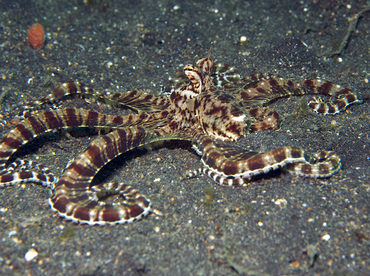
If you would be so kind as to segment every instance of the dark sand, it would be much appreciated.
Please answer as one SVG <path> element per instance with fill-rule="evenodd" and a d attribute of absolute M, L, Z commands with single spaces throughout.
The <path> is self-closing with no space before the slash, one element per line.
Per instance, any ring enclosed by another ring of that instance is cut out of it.
<path fill-rule="evenodd" d="M 236 66 L 243 76 L 258 72 L 271 73 L 296 81 L 320 77 L 354 89 L 364 104 L 350 106 L 348 110 L 336 116 L 322 116 L 315 114 L 296 116 L 295 112 L 301 101 L 299 97 L 278 100 L 271 105 L 284 119 L 280 130 L 254 133 L 237 142 L 249 149 L 264 151 L 287 145 L 302 147 L 310 152 L 332 149 L 342 157 L 343 169 L 330 178 L 317 180 L 301 178 L 279 171 L 254 179 L 247 187 L 229 188 L 217 186 L 206 175 L 180 182 L 186 169 L 196 169 L 201 165 L 199 157 L 185 147 L 167 147 L 148 153 L 136 151 L 121 158 L 108 169 L 108 180 L 117 179 L 137 188 L 151 199 L 154 208 L 164 213 L 160 218 L 152 214 L 138 222 L 110 227 L 92 227 L 71 223 L 59 218 L 48 206 L 49 190 L 36 184 L 15 185 L 0 190 L 0 275 L 370 275 L 370 238 L 369 212 L 370 172 L 369 82 L 370 78 L 370 12 L 363 13 L 344 50 L 339 56 L 329 57 L 340 45 L 355 14 L 364 9 L 364 1 L 201 1 L 172 2 L 168 1 L 95 1 L 89 6 L 81 1 L 4 1 L 0 2 L 1 25 L 0 30 L 1 135 L 5 135 L 16 123 L 13 119 L 21 102 L 34 100 L 48 94 L 60 83 L 76 79 L 100 91 L 115 92 L 140 88 L 156 95 L 169 78 L 181 73 L 184 65 L 192 62 L 196 55 L 205 56 L 212 46 L 212 56 L 216 61 Z M 56 175 L 96 136 L 60 135 L 29 148 L 27 158 L 48 165 Z M 26 41 L 28 27 L 39 21 L 47 33 L 45 48 L 37 51 L 30 48 Z M 121 113 L 79 99 L 61 103 L 62 107 L 91 108 L 102 112 Z M 23 257 L 33 247 L 39 255 L 27 264 Z M 247 41 L 240 42 L 243 35 Z"/>

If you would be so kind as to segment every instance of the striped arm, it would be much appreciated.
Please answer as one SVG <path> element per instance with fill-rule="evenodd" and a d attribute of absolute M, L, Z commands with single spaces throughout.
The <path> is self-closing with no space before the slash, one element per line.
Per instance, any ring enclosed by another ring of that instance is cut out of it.
<path fill-rule="evenodd" d="M 127 125 L 129 126 L 145 122 L 150 125 L 151 120 L 155 120 L 152 116 L 144 113 L 139 115 L 115 116 L 97 113 L 90 110 L 76 109 L 64 109 L 60 110 L 52 110 L 30 116 L 21 122 L 5 136 L 0 145 L 0 187 L 2 187 L 24 182 L 36 182 L 52 188 L 56 179 L 47 168 L 36 163 L 25 163 L 28 161 L 17 161 L 7 166 L 8 161 L 14 152 L 31 140 L 43 134 L 56 130 L 65 128 L 80 127 L 115 128 L 121 127 Z M 21 170 L 21 172 L 14 172 L 15 168 Z"/>
<path fill-rule="evenodd" d="M 20 117 L 25 118 L 31 115 L 32 111 L 41 109 L 46 105 L 55 103 L 69 97 L 80 97 L 90 99 L 96 102 L 104 104 L 112 107 L 129 108 L 138 112 L 153 112 L 162 110 L 170 104 L 168 98 L 157 97 L 142 91 L 135 90 L 122 93 L 116 93 L 111 95 L 99 92 L 76 81 L 71 81 L 62 84 L 50 94 L 34 102 L 27 106 L 24 106 L 22 111 L 17 115 Z"/>
<path fill-rule="evenodd" d="M 193 146 L 197 153 L 202 155 L 202 162 L 204 167 L 196 171 L 191 171 L 187 173 L 187 177 L 194 177 L 200 173 L 204 173 L 213 179 L 217 184 L 228 186 L 237 186 L 247 182 L 251 177 L 281 168 L 285 169 L 291 173 L 307 177 L 321 178 L 331 176 L 339 170 L 341 166 L 340 158 L 333 152 L 328 151 L 317 153 L 311 156 L 302 149 L 293 147 L 283 147 L 264 153 L 253 152 L 244 149 L 229 142 L 225 142 L 214 140 L 208 136 L 203 135 L 199 135 L 196 142 Z"/>
<path fill-rule="evenodd" d="M 317 97 L 310 101 L 308 105 L 316 112 L 324 115 L 331 114 L 336 114 L 345 109 L 350 105 L 356 103 L 361 103 L 356 94 L 351 90 L 343 87 L 334 83 L 319 79 L 313 80 L 306 80 L 299 84 L 294 83 L 292 80 L 279 78 L 270 74 L 256 74 L 243 78 L 240 82 L 242 87 L 236 97 L 249 106 L 254 106 L 262 104 L 266 104 L 277 98 L 285 97 L 293 95 L 299 95 L 318 94 L 335 98 L 329 102 L 325 102 L 320 98 Z"/>
<path fill-rule="evenodd" d="M 117 224 L 131 222 L 148 214 L 150 210 L 150 201 L 147 199 L 136 190 L 122 183 L 109 183 L 91 187 L 91 182 L 100 169 L 111 160 L 121 154 L 138 147 L 152 142 L 158 139 L 154 134 L 148 133 L 143 127 L 134 127 L 128 128 L 120 129 L 94 140 L 86 150 L 69 165 L 57 183 L 53 195 L 49 201 L 52 209 L 57 212 L 60 216 L 78 223 L 85 223 L 91 225 Z M 119 204 L 113 205 L 100 202 L 99 198 L 107 194 L 116 194 L 122 196 L 122 200 Z"/>

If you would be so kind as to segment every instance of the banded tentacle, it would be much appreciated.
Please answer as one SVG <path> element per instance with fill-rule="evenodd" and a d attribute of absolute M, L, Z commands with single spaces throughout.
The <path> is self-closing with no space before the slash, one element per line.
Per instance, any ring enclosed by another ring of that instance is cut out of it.
<path fill-rule="evenodd" d="M 321 98 L 315 98 L 309 102 L 308 106 L 316 112 L 324 115 L 331 114 L 336 114 L 345 109 L 352 104 L 361 102 L 353 91 L 331 82 L 319 79 L 313 80 L 306 80 L 298 84 L 289 79 L 282 79 L 270 74 L 255 74 L 244 78 L 240 82 L 242 87 L 236 96 L 239 99 L 249 106 L 254 106 L 268 103 L 273 100 L 279 98 L 294 95 L 300 95 L 317 94 L 327 96 L 334 98 L 332 101 L 326 103 L 321 100 Z"/>
<path fill-rule="evenodd" d="M 137 115 L 133 114 L 125 116 L 116 116 L 98 113 L 90 110 L 76 109 L 62 109 L 58 110 L 51 110 L 30 116 L 21 122 L 5 136 L 0 145 L 0 187 L 11 185 L 23 182 L 36 182 L 46 186 L 52 187 L 56 179 L 47 168 L 39 164 L 26 161 L 17 161 L 7 165 L 13 153 L 28 142 L 41 135 L 55 130 L 79 127 L 85 127 L 109 129 L 116 129 L 118 128 L 139 125 L 150 127 L 161 125 L 165 125 L 170 117 L 168 111 L 153 114 L 143 113 Z M 14 172 L 17 168 L 21 172 Z"/>
<path fill-rule="evenodd" d="M 83 153 L 73 161 L 65 171 L 56 185 L 53 195 L 49 201 L 52 209 L 57 212 L 60 216 L 73 221 L 93 225 L 116 224 L 130 222 L 148 214 L 150 210 L 150 201 L 136 190 L 122 183 L 107 183 L 91 187 L 91 181 L 101 168 L 111 160 L 121 154 L 133 149 L 161 139 L 141 127 L 130 127 L 116 130 L 93 141 Z M 118 204 L 112 205 L 99 201 L 99 198 L 107 194 L 116 194 L 122 196 L 122 201 Z"/>
<path fill-rule="evenodd" d="M 341 167 L 341 161 L 339 156 L 335 152 L 331 151 L 324 151 L 313 154 L 310 159 L 305 162 L 300 163 L 288 164 L 284 169 L 292 174 L 299 175 L 297 176 L 312 177 L 320 178 L 323 177 L 329 177 L 339 171 Z"/>
<path fill-rule="evenodd" d="M 99 92 L 76 81 L 71 81 L 62 84 L 50 94 L 34 102 L 27 106 L 23 107 L 23 110 L 17 116 L 25 118 L 29 116 L 33 110 L 40 110 L 46 105 L 53 104 L 62 100 L 65 98 L 74 97 L 80 97 L 90 99 L 95 102 L 104 104 L 112 107 L 129 108 L 139 113 L 142 112 L 153 112 L 160 111 L 169 106 L 170 102 L 168 98 L 164 97 L 159 97 L 146 93 L 142 91 L 134 90 L 123 93 L 115 93 L 110 95 L 106 93 Z"/>
<path fill-rule="evenodd" d="M 232 143 L 215 140 L 206 135 L 200 134 L 196 139 L 193 146 L 197 153 L 202 156 L 201 160 L 204 166 L 203 168 L 196 171 L 191 171 L 187 173 L 187 177 L 193 177 L 200 173 L 204 173 L 210 177 L 217 183 L 221 185 L 232 186 L 242 185 L 248 181 L 251 177 L 281 168 L 285 169 L 292 173 L 298 174 L 302 176 L 320 178 L 325 177 L 329 177 L 338 171 L 341 166 L 340 158 L 333 152 L 328 151 L 317 153 L 312 156 L 307 153 L 302 149 L 293 147 L 283 147 L 264 153 L 260 153 L 246 150 Z"/>

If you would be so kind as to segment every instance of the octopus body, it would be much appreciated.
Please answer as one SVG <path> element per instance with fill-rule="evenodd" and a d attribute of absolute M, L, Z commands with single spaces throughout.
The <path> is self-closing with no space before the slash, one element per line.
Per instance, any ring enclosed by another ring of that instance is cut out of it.
<path fill-rule="evenodd" d="M 186 77 L 170 84 L 165 90 L 170 96 L 156 97 L 137 90 L 107 96 L 95 91 L 77 82 L 64 83 L 49 95 L 37 101 L 22 112 L 23 120 L 5 136 L 0 145 L 0 187 L 25 182 L 38 182 L 48 187 L 54 192 L 49 201 L 51 208 L 61 216 L 71 221 L 93 225 L 101 225 L 131 222 L 148 214 L 151 210 L 150 201 L 137 190 L 123 183 L 104 183 L 95 185 L 91 184 L 94 177 L 108 162 L 129 150 L 168 140 L 187 140 L 191 142 L 194 149 L 201 157 L 202 167 L 195 171 L 186 172 L 186 176 L 190 178 L 202 173 L 207 175 L 220 185 L 238 186 L 249 181 L 251 177 L 281 168 L 294 174 L 316 178 L 333 176 L 341 167 L 340 157 L 334 152 L 326 151 L 310 154 L 302 149 L 288 146 L 262 153 L 249 151 L 233 143 L 252 132 L 278 129 L 280 122 L 279 115 L 266 106 L 271 100 L 292 95 L 319 94 L 335 98 L 331 103 L 325 103 L 319 98 L 315 98 L 309 102 L 309 107 L 320 114 L 337 114 L 349 105 L 360 101 L 351 90 L 323 80 L 307 80 L 299 84 L 267 74 L 257 74 L 242 78 L 235 68 L 220 64 L 215 65 L 209 54 L 192 65 L 187 65 L 184 69 Z M 59 178 L 55 177 L 46 166 L 25 160 L 10 162 L 12 155 L 23 145 L 41 135 L 52 131 L 78 127 L 85 127 L 108 130 L 108 134 L 97 138 L 76 158 L 67 167 Z M 128 108 L 138 112 L 123 116 L 114 116 L 83 109 L 62 109 L 38 111 L 48 105 L 60 101 L 65 97 L 78 95 L 114 107 Z M 108 204 L 100 199 L 113 194 L 120 195 L 122 200 L 116 204 Z"/>

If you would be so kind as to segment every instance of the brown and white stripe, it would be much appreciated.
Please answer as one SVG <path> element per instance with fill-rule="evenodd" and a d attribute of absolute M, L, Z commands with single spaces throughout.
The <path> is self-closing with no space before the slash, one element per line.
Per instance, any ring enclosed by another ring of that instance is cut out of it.
<path fill-rule="evenodd" d="M 124 93 L 115 93 L 110 95 L 106 93 L 102 93 L 86 86 L 76 81 L 71 81 L 62 84 L 50 94 L 34 102 L 30 105 L 23 106 L 21 112 L 19 112 L 18 117 L 25 118 L 31 115 L 33 111 L 41 109 L 47 105 L 53 104 L 66 98 L 80 97 L 90 99 L 98 103 L 113 107 L 128 108 L 140 113 L 141 112 L 153 112 L 160 111 L 168 107 L 170 103 L 169 99 L 166 97 L 158 97 L 141 91 L 135 90 Z"/>
<path fill-rule="evenodd" d="M 130 222 L 148 214 L 150 210 L 150 201 L 136 190 L 122 183 L 110 183 L 98 185 L 90 188 L 91 182 L 94 177 L 102 167 L 117 156 L 130 150 L 152 142 L 157 139 L 155 135 L 147 132 L 144 128 L 138 127 L 133 127 L 116 130 L 93 141 L 84 152 L 70 164 L 56 184 L 53 195 L 49 201 L 51 208 L 61 216 L 72 221 L 92 225 L 116 224 Z M 121 195 L 123 199 L 120 203 L 115 205 L 102 203 L 99 198 L 107 194 L 114 194 Z"/>
<path fill-rule="evenodd" d="M 260 174 L 264 174 L 277 169 L 282 168 L 292 173 L 303 176 L 319 178 L 331 176 L 339 170 L 341 166 L 340 158 L 334 152 L 326 151 L 310 155 L 300 148 L 288 147 L 283 147 L 264 153 L 253 152 L 242 148 L 231 143 L 214 140 L 208 136 L 200 134 L 197 138 L 197 140 L 193 146 L 198 154 L 202 155 L 203 168 L 195 171 L 191 171 L 187 173 L 187 177 L 191 178 L 200 173 L 204 173 L 210 177 L 217 183 L 221 185 L 232 186 L 237 186 L 247 182 L 252 177 Z"/>
<path fill-rule="evenodd" d="M 355 93 L 349 89 L 333 83 L 319 79 L 313 80 L 306 80 L 299 84 L 295 83 L 289 79 L 285 79 L 279 78 L 270 74 L 255 74 L 244 78 L 240 81 L 242 88 L 238 93 L 236 97 L 246 103 L 250 106 L 254 106 L 268 103 L 275 99 L 295 95 L 303 95 L 318 94 L 335 98 L 334 100 L 326 103 L 322 99 L 317 97 L 309 102 L 309 107 L 313 109 L 316 112 L 324 115 L 331 114 L 336 114 L 345 109 L 350 105 L 356 103 L 361 103 Z"/>
<path fill-rule="evenodd" d="M 47 168 L 41 165 L 24 161 L 17 161 L 6 166 L 12 154 L 18 150 L 22 146 L 31 140 L 43 134 L 56 130 L 77 127 L 86 127 L 110 129 L 115 129 L 127 126 L 140 125 L 150 125 L 154 122 L 158 125 L 162 117 L 165 123 L 168 113 L 163 114 L 159 113 L 154 114 L 142 113 L 136 116 L 132 114 L 124 117 L 101 114 L 90 110 L 76 109 L 62 109 L 60 110 L 52 110 L 29 116 L 8 133 L 3 139 L 0 145 L 0 187 L 11 185 L 16 183 L 33 181 L 51 187 L 56 179 Z M 25 170 L 26 166 L 37 170 L 38 172 L 31 170 Z M 15 169 L 21 170 L 21 172 L 14 172 Z"/>

